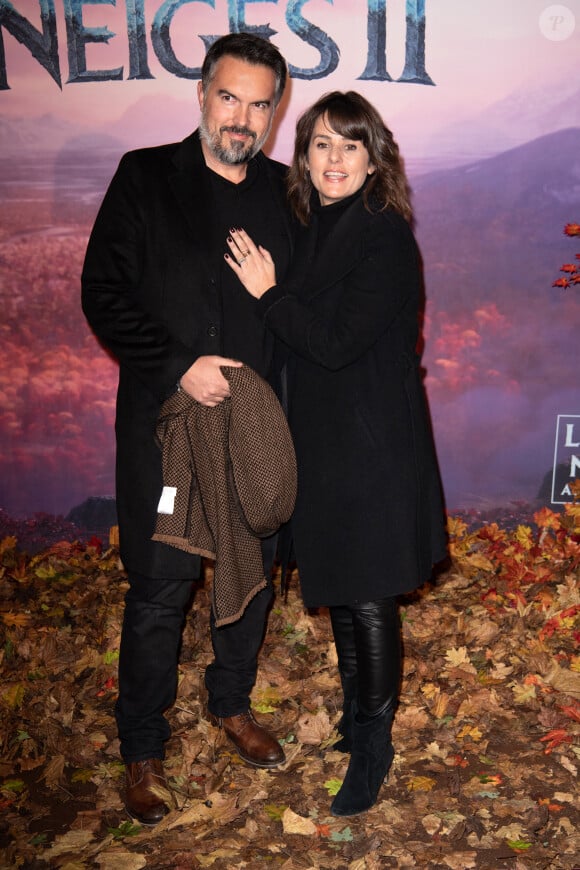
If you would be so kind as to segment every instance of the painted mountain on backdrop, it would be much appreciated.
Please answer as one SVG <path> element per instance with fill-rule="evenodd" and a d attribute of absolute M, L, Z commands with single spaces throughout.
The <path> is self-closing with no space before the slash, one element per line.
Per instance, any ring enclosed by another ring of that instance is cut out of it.
<path fill-rule="evenodd" d="M 538 289 L 545 298 L 551 295 L 551 284 L 560 265 L 574 255 L 569 239 L 563 235 L 564 224 L 580 220 L 580 127 L 555 132 L 490 158 L 457 168 L 437 171 L 417 178 L 412 182 L 417 223 L 416 231 L 428 272 L 428 294 L 436 297 L 438 305 L 452 309 L 473 307 L 474 301 L 498 298 L 507 306 L 518 306 Z"/>

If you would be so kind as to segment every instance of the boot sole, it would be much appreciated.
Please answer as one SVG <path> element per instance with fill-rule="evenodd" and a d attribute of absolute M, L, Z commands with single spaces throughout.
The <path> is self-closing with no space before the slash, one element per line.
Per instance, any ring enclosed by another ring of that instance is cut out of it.
<path fill-rule="evenodd" d="M 163 819 L 169 812 L 169 808 L 158 820 L 154 821 L 147 821 L 140 817 L 130 810 L 130 809 L 125 803 L 124 808 L 126 813 L 129 819 L 133 822 L 137 823 L 142 826 L 152 828 L 159 824 Z"/>
<path fill-rule="evenodd" d="M 284 764 L 286 761 L 285 757 L 278 761 L 266 762 L 268 761 L 259 761 L 248 756 L 242 753 L 236 744 L 228 737 L 229 741 L 235 749 L 240 758 L 245 762 L 251 766 L 263 769 L 274 769 Z"/>

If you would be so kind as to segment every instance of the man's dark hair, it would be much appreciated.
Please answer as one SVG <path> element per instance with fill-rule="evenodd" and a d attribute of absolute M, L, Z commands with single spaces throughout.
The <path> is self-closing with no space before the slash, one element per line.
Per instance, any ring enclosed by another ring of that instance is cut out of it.
<path fill-rule="evenodd" d="M 215 68 L 218 61 L 224 56 L 232 56 L 251 64 L 269 67 L 274 73 L 276 81 L 276 87 L 273 106 L 277 106 L 281 99 L 285 88 L 287 77 L 287 68 L 285 60 L 277 48 L 266 39 L 247 33 L 232 33 L 221 37 L 213 43 L 207 52 L 201 69 L 201 80 L 204 94 L 215 73 Z"/>

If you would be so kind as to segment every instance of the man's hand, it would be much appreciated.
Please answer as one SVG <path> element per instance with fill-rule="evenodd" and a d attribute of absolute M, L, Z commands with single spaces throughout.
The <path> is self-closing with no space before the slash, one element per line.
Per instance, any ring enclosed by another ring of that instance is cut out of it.
<path fill-rule="evenodd" d="M 180 380 L 180 387 L 202 405 L 209 407 L 215 407 L 230 395 L 229 383 L 220 371 L 220 366 L 242 367 L 242 362 L 218 356 L 200 356 L 196 361 L 184 374 Z"/>

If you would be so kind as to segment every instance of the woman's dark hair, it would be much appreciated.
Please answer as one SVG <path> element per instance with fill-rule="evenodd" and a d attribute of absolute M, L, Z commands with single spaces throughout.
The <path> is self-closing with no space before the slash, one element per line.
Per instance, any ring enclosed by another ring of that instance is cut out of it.
<path fill-rule="evenodd" d="M 288 176 L 288 194 L 291 206 L 299 220 L 305 225 L 309 222 L 313 187 L 307 167 L 307 155 L 316 121 L 322 116 L 333 131 L 348 139 L 362 142 L 369 154 L 370 161 L 375 167 L 375 172 L 369 176 L 363 192 L 365 207 L 370 211 L 381 211 L 391 206 L 410 222 L 412 215 L 410 192 L 397 145 L 377 110 L 361 95 L 354 91 L 344 92 L 335 91 L 324 95 L 311 107 L 302 114 L 297 123 L 294 155 Z"/>
<path fill-rule="evenodd" d="M 202 87 L 204 94 L 214 75 L 217 62 L 224 56 L 233 56 L 250 64 L 266 66 L 273 71 L 276 79 L 276 87 L 273 106 L 277 106 L 281 99 L 285 88 L 287 77 L 287 68 L 285 60 L 277 48 L 267 40 L 256 35 L 242 32 L 228 34 L 216 40 L 209 48 L 203 62 L 201 72 Z"/>

